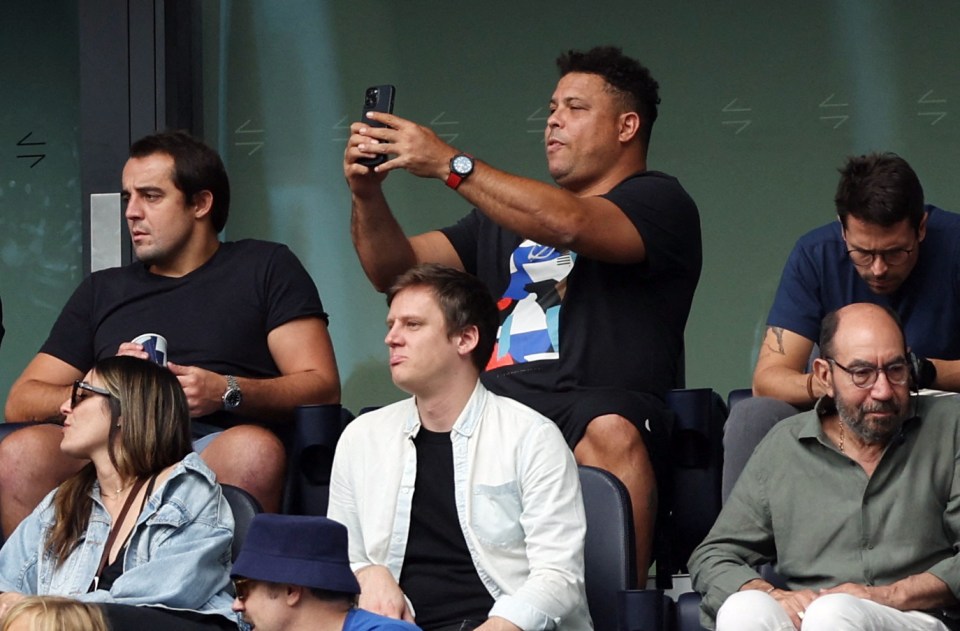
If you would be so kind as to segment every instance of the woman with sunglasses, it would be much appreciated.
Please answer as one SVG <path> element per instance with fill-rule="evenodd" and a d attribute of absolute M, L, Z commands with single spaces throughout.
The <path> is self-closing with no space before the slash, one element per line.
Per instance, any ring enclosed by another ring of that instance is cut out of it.
<path fill-rule="evenodd" d="M 71 396 L 61 407 L 64 419 L 61 450 L 69 456 L 90 461 L 82 470 L 49 494 L 0 549 L 0 611 L 1 623 L 7 608 L 26 595 L 58 595 L 102 604 L 113 629 L 237 629 L 228 592 L 233 516 L 212 473 L 191 449 L 189 410 L 179 381 L 167 370 L 142 359 L 119 356 L 99 361 L 83 380 L 74 384 Z"/>

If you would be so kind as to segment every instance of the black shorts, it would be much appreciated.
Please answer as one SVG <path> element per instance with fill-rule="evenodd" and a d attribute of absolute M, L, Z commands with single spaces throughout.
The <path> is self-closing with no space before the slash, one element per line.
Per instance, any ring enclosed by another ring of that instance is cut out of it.
<path fill-rule="evenodd" d="M 616 414 L 628 419 L 639 431 L 650 453 L 664 450 L 668 444 L 667 438 L 672 425 L 673 415 L 664 402 L 654 395 L 617 389 L 590 388 L 555 392 L 522 392 L 503 394 L 532 408 L 556 423 L 572 450 L 583 437 L 589 423 L 594 419 L 603 415 Z"/>
<path fill-rule="evenodd" d="M 661 499 L 668 497 L 670 486 L 670 433 L 674 419 L 674 414 L 661 399 L 652 394 L 609 388 L 586 388 L 557 392 L 528 392 L 504 394 L 532 408 L 556 423 L 569 446 L 573 449 L 583 437 L 589 422 L 600 416 L 614 414 L 627 418 L 638 430 L 645 444 L 653 468 Z"/>

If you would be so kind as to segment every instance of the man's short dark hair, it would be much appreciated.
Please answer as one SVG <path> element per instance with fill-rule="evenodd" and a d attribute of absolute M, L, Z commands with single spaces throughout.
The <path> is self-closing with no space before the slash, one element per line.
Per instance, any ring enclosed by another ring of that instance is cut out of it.
<path fill-rule="evenodd" d="M 868 154 L 849 158 L 840 170 L 841 176 L 835 198 L 837 213 L 845 229 L 848 215 L 862 221 L 884 227 L 889 227 L 908 219 L 915 231 L 919 230 L 924 213 L 924 196 L 922 187 L 916 173 L 904 159 L 892 152 Z"/>
<path fill-rule="evenodd" d="M 358 598 L 358 594 L 320 589 L 320 588 L 309 587 L 308 590 L 311 595 L 319 600 L 326 602 L 342 603 L 350 607 L 356 606 Z"/>
<path fill-rule="evenodd" d="M 619 47 L 609 46 L 597 46 L 585 52 L 572 50 L 561 54 L 556 61 L 561 77 L 573 72 L 600 75 L 610 88 L 620 99 L 625 111 L 635 111 L 641 116 L 641 139 L 645 147 L 649 144 L 652 127 L 657 117 L 660 100 L 658 94 L 659 84 L 651 75 L 649 70 L 638 61 L 623 54 Z"/>
<path fill-rule="evenodd" d="M 300 587 L 309 593 L 315 598 L 324 602 L 333 603 L 340 603 L 344 605 L 348 608 L 356 606 L 359 595 L 352 593 L 328 590 L 319 588 L 269 581 L 259 581 L 265 584 L 267 591 L 271 598 L 279 597 L 286 590 L 288 585 Z"/>
<path fill-rule="evenodd" d="M 142 158 L 159 153 L 167 154 L 174 160 L 173 184 L 184 194 L 187 203 L 193 203 L 196 195 L 205 190 L 210 191 L 212 198 L 211 218 L 215 229 L 218 233 L 223 230 L 228 218 L 230 202 L 230 190 L 228 177 L 222 161 L 217 152 L 184 131 L 169 131 L 147 136 L 137 141 L 130 147 L 129 156 L 133 158 Z"/>
<path fill-rule="evenodd" d="M 398 277 L 387 293 L 387 302 L 389 306 L 400 291 L 413 287 L 425 287 L 433 291 L 444 317 L 447 333 L 451 337 L 472 325 L 478 328 L 478 342 L 470 357 L 480 372 L 484 369 L 492 353 L 499 321 L 497 307 L 487 287 L 475 276 L 449 267 L 437 264 L 422 264 L 412 268 Z"/>

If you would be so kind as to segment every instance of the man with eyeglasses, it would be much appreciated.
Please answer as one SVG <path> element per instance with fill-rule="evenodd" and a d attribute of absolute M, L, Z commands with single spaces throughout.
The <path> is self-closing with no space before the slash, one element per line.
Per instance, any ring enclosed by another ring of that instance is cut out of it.
<path fill-rule="evenodd" d="M 848 159 L 842 169 L 835 200 L 839 220 L 816 229 L 799 239 L 785 265 L 753 376 L 753 397 L 733 407 L 725 427 L 724 448 L 723 498 L 727 497 L 755 446 L 776 423 L 802 409 L 809 409 L 824 393 L 808 367 L 821 318 L 828 312 L 859 301 L 887 306 L 897 312 L 904 325 L 908 347 L 917 355 L 918 387 L 960 392 L 960 216 L 924 203 L 923 189 L 915 172 L 905 160 L 892 153 L 873 153 Z"/>
<path fill-rule="evenodd" d="M 702 596 L 701 623 L 719 631 L 805 630 L 940 631 L 960 629 L 960 552 L 960 471 L 956 465 L 960 448 L 960 403 L 957 398 L 911 395 L 911 370 L 905 340 L 895 312 L 884 306 L 857 302 L 825 316 L 820 335 L 821 357 L 813 361 L 814 380 L 824 395 L 811 410 L 780 422 L 757 447 L 710 533 L 693 554 L 689 564 L 694 587 Z M 754 568 L 772 562 L 784 584 L 769 583 Z"/>

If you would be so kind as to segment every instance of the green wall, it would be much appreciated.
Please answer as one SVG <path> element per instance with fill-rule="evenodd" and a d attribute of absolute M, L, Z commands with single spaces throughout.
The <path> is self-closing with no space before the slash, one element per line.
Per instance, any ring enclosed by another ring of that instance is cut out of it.
<path fill-rule="evenodd" d="M 76 2 L 66 0 L 0 2 L 0 290 L 6 334 L 0 347 L 0 406 L 4 404 L 9 387 L 37 351 L 69 295 L 82 278 L 82 230 L 78 148 L 79 94 Z"/>
<path fill-rule="evenodd" d="M 447 135 L 452 144 L 508 171 L 546 181 L 541 134 L 546 105 L 556 80 L 553 58 L 563 50 L 613 42 L 648 65 L 661 85 L 662 106 L 651 144 L 650 167 L 677 175 L 701 207 L 705 267 L 686 334 L 688 386 L 727 390 L 748 385 L 765 320 L 786 255 L 796 238 L 810 228 L 832 220 L 836 170 L 847 154 L 876 150 L 897 150 L 916 167 L 932 203 L 957 208 L 958 115 L 951 109 L 960 99 L 958 76 L 960 13 L 953 2 L 909 3 L 896 1 L 729 2 L 473 3 L 458 10 L 448 2 L 222 2 L 206 16 L 208 134 L 224 150 L 237 192 L 237 212 L 228 229 L 229 237 L 258 236 L 285 241 L 306 261 L 328 309 L 348 406 L 353 408 L 401 396 L 390 385 L 382 340 L 385 306 L 362 274 L 348 238 L 349 195 L 340 171 L 347 122 L 356 119 L 362 91 L 367 85 L 390 82 L 397 86 L 396 112 Z M 387 179 L 387 195 L 406 230 L 413 233 L 451 223 L 468 210 L 467 203 L 440 183 L 396 172 Z M 252 145 L 237 145 L 255 138 L 265 143 L 249 156 Z M 243 125 L 263 132 L 237 133 Z"/>
<path fill-rule="evenodd" d="M 552 61 L 561 50 L 613 43 L 647 64 L 661 84 L 662 106 L 651 144 L 650 166 L 678 176 L 701 208 L 705 267 L 687 330 L 687 383 L 725 391 L 748 385 L 765 319 L 785 259 L 795 239 L 810 228 L 832 220 L 836 170 L 846 155 L 873 150 L 896 150 L 916 167 L 931 202 L 959 211 L 958 157 L 960 14 L 954 1 L 853 0 L 690 2 L 488 2 L 464 4 L 433 1 L 206 0 L 198 3 L 203 12 L 205 135 L 224 155 L 236 193 L 227 238 L 259 237 L 289 243 L 316 280 L 328 311 L 348 407 L 385 403 L 402 395 L 390 385 L 383 344 L 385 305 L 361 273 L 349 239 L 349 197 L 341 166 L 347 123 L 357 118 L 364 87 L 384 82 L 397 85 L 396 113 L 432 127 L 458 147 L 502 169 L 547 181 L 541 137 L 547 103 L 557 78 Z M 6 2 L 0 10 L 2 77 L 26 88 L 1 92 L 0 124 L 5 144 L 0 181 L 0 294 L 4 298 L 8 335 L 0 352 L 0 389 L 4 391 L 45 337 L 53 318 L 79 279 L 79 202 L 76 181 L 76 88 L 71 70 L 76 17 L 52 28 L 11 28 Z M 470 208 L 440 182 L 397 173 L 387 178 L 386 191 L 402 224 L 411 234 L 453 222 Z M 47 142 L 60 143 L 60 162 L 42 162 L 32 174 L 12 156 L 14 142 L 42 121 Z M 42 180 L 34 179 L 30 195 L 23 186 L 40 167 L 56 165 Z M 51 13 L 50 2 L 24 3 L 32 13 Z"/>

